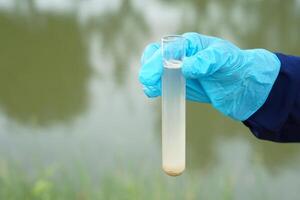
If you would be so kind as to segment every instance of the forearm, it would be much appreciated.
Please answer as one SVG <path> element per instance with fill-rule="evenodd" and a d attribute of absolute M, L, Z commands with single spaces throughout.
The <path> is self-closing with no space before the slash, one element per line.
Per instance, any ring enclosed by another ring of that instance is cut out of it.
<path fill-rule="evenodd" d="M 300 57 L 290 56 L 278 53 L 277 55 L 281 63 L 281 67 L 280 72 L 266 101 L 262 107 L 250 117 L 246 120 L 243 123 L 250 128 L 251 132 L 257 137 L 261 139 L 279 142 L 300 142 Z"/>

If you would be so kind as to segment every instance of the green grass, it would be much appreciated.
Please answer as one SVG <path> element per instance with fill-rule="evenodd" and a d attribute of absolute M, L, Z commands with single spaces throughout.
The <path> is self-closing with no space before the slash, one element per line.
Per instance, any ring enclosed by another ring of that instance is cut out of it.
<path fill-rule="evenodd" d="M 99 177 L 92 176 L 84 167 L 78 167 L 74 170 L 70 171 L 60 166 L 50 166 L 46 168 L 42 168 L 34 173 L 28 174 L 24 169 L 17 167 L 18 165 L 7 162 L 0 161 L 0 199 L 3 200 L 178 200 L 221 199 L 225 200 L 238 199 L 241 197 L 244 199 L 273 199 L 274 195 L 265 192 L 271 182 L 266 176 L 264 170 L 258 167 L 251 171 L 245 173 L 245 179 L 241 178 L 239 174 L 245 172 L 238 172 L 228 167 L 220 166 L 198 173 L 187 171 L 182 176 L 175 178 L 166 176 L 159 168 L 156 172 L 144 170 L 140 171 L 121 168 L 116 171 L 112 170 L 108 173 Z M 242 190 L 242 194 L 236 195 Z"/>
<path fill-rule="evenodd" d="M 156 174 L 147 175 L 134 170 L 122 169 L 113 173 L 102 176 L 96 180 L 84 169 L 79 169 L 71 173 L 62 167 L 52 166 L 29 175 L 22 169 L 16 165 L 0 162 L 0 199 L 11 200 L 99 200 L 132 200 L 137 199 L 148 200 L 166 200 L 170 199 L 175 200 L 183 199 L 188 200 L 199 199 L 200 194 L 201 183 L 191 176 L 187 174 L 177 178 L 169 177 L 160 171 Z M 230 191 L 227 187 L 225 190 L 227 196 Z"/>

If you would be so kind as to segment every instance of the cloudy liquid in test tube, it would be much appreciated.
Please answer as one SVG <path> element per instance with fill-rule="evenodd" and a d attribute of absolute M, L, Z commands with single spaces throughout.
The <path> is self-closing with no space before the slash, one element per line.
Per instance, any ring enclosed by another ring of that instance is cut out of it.
<path fill-rule="evenodd" d="M 185 167 L 185 79 L 182 74 L 181 67 L 182 61 L 176 60 L 169 60 L 164 62 L 164 70 L 162 80 L 162 161 L 163 169 L 168 175 L 175 176 L 180 175 L 184 171 Z"/>

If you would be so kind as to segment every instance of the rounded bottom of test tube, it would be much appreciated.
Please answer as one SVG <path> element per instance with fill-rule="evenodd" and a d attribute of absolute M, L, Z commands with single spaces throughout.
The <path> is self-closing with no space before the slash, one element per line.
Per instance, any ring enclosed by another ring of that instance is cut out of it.
<path fill-rule="evenodd" d="M 185 169 L 185 167 L 163 167 L 164 172 L 168 175 L 171 176 L 178 176 L 182 174 Z"/>

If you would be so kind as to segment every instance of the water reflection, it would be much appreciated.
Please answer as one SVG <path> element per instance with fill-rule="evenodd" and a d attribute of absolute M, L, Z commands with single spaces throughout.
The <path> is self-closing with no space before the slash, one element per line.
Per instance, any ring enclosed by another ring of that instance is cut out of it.
<path fill-rule="evenodd" d="M 59 163 L 70 168 L 77 162 L 83 163 L 84 167 L 90 173 L 95 175 L 104 174 L 108 171 L 119 166 L 116 162 L 123 162 L 137 165 L 147 154 L 151 159 L 143 163 L 152 163 L 156 161 L 159 167 L 159 157 L 155 158 L 158 148 L 153 133 L 153 124 L 154 116 L 148 102 L 144 96 L 136 79 L 138 68 L 137 56 L 143 47 L 140 41 L 146 36 L 146 31 L 141 14 L 133 9 L 130 1 L 123 1 L 118 10 L 105 10 L 99 15 L 85 16 L 89 21 L 81 20 L 77 21 L 73 14 L 69 15 L 67 10 L 65 14 L 44 12 L 35 7 L 37 13 L 42 12 L 32 19 L 25 18 L 27 24 L 23 26 L 23 19 L 12 10 L 8 10 L 3 16 L 8 31 L 10 31 L 15 35 L 1 33 L 0 38 L 7 41 L 16 40 L 11 46 L 10 57 L 0 61 L 1 66 L 12 65 L 11 69 L 3 68 L 16 77 L 19 69 L 25 70 L 24 66 L 32 70 L 26 75 L 21 74 L 17 92 L 23 91 L 24 87 L 21 83 L 28 79 L 31 83 L 27 87 L 38 93 L 31 92 L 28 98 L 18 94 L 12 93 L 9 99 L 0 105 L 4 112 L 0 112 L 0 122 L 2 129 L 0 133 L 0 151 L 2 159 L 17 160 L 21 166 L 34 171 L 38 166 Z M 8 83 L 10 79 L 2 79 L 2 85 L 4 92 L 0 98 L 6 99 L 12 91 L 3 86 Z M 9 104 L 14 97 L 18 98 L 16 103 L 21 109 L 17 109 Z M 131 35 L 132 26 L 141 28 Z M 27 47 L 31 47 L 24 50 L 13 51 L 14 48 Z M 16 62 L 13 58 L 22 58 L 27 62 Z M 135 148 L 144 150 L 143 154 L 135 150 Z M 14 109 L 13 115 L 6 109 Z M 7 20 L 13 15 L 15 21 Z M 114 19 L 114 23 L 108 23 L 109 19 Z M 122 13 L 128 17 L 122 18 Z M 119 78 L 114 79 L 119 72 Z M 10 26 L 16 27 L 11 31 Z M 84 12 L 82 8 L 77 12 Z M 39 123 L 43 126 L 34 126 Z M 36 99 L 37 103 L 31 99 Z M 25 113 L 22 109 L 27 109 Z M 67 123 L 64 119 L 69 119 Z"/>
<path fill-rule="evenodd" d="M 173 6 L 178 7 L 178 11 L 182 13 L 181 24 L 178 28 L 179 32 L 194 31 L 214 35 L 221 36 L 236 42 L 241 46 L 248 48 L 258 48 L 256 47 L 267 48 L 273 50 L 297 54 L 300 50 L 299 45 L 300 39 L 298 36 L 300 25 L 299 1 L 293 0 L 283 5 L 281 1 L 258 1 L 236 0 L 228 0 L 222 1 L 214 0 L 210 1 L 204 0 L 172 1 L 166 0 L 160 0 L 163 2 L 167 2 Z"/>
<path fill-rule="evenodd" d="M 94 41 L 100 43 L 102 48 L 103 56 L 107 57 L 113 62 L 114 70 L 112 77 L 113 81 L 115 81 L 121 86 L 124 82 L 128 76 L 127 69 L 130 64 L 131 59 L 136 57 L 139 53 L 139 51 L 142 47 L 141 43 L 145 40 L 146 37 L 149 33 L 148 27 L 145 22 L 144 16 L 139 10 L 135 9 L 131 1 L 132 0 L 124 0 L 118 9 L 113 11 L 103 12 L 99 18 L 95 18 L 89 21 L 85 26 L 85 31 L 91 32 L 94 31 L 100 36 L 100 41 Z"/>
<path fill-rule="evenodd" d="M 29 122 L 35 124 L 47 124 L 51 122 L 71 119 L 83 110 L 86 106 L 87 101 L 86 86 L 89 77 L 90 69 L 86 63 L 84 48 L 82 43 L 77 24 L 72 19 L 46 16 L 28 21 L 21 18 L 15 19 L 9 17 L 5 15 L 0 15 L 0 21 L 1 31 L 0 36 L 1 40 L 0 53 L 1 51 L 0 96 L 0 104 L 4 111 L 11 117 L 21 122 Z"/>
<path fill-rule="evenodd" d="M 57 162 L 73 164 L 75 160 L 81 160 L 92 174 L 105 173 L 104 168 L 111 172 L 123 162 L 127 165 L 143 165 L 159 170 L 160 162 L 160 120 L 159 101 L 152 101 L 145 98 L 137 80 L 140 53 L 145 44 L 168 33 L 194 31 L 221 36 L 237 42 L 244 47 L 260 47 L 300 54 L 299 41 L 299 13 L 294 7 L 297 1 L 291 1 L 282 7 L 279 2 L 263 1 L 230 0 L 222 1 L 199 1 L 193 0 L 183 1 L 155 1 L 147 2 L 135 0 L 113 1 L 49 1 L 45 0 L 27 1 L 2 1 L 0 7 L 3 11 L 0 17 L 0 38 L 1 42 L 0 77 L 0 122 L 2 129 L 0 133 L 0 151 L 3 157 L 11 157 L 34 168 L 34 159 L 47 164 Z M 188 169 L 194 174 L 226 161 L 249 164 L 255 158 L 269 170 L 274 168 L 279 175 L 292 167 L 292 163 L 299 163 L 299 145 L 280 145 L 256 140 L 242 124 L 224 117 L 207 105 L 187 103 L 187 137 Z M 245 147 L 251 158 L 235 157 L 235 152 Z M 225 145 L 227 150 L 223 155 L 217 150 Z M 231 140 L 236 141 L 238 148 L 231 148 Z M 19 15 L 17 7 L 26 11 Z M 251 166 L 244 166 L 243 171 L 247 171 Z M 34 124 L 43 125 L 37 128 Z"/>

